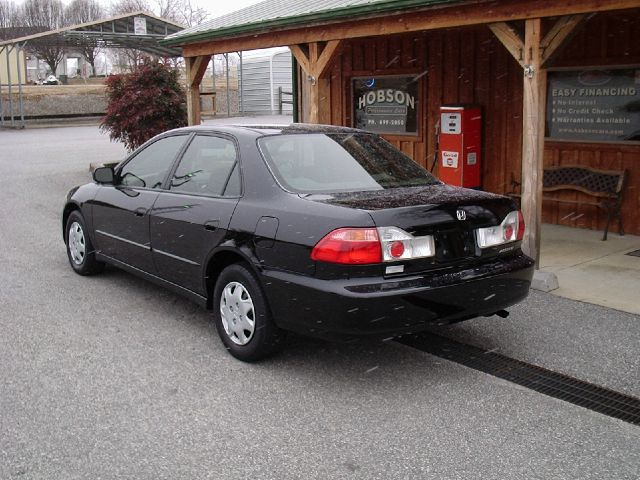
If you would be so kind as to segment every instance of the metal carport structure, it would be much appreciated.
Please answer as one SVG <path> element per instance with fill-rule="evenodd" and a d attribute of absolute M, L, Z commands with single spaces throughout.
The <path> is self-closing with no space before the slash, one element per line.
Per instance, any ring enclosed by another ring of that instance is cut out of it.
<path fill-rule="evenodd" d="M 165 37 L 183 30 L 185 27 L 179 24 L 142 11 L 138 11 L 92 22 L 75 25 L 0 42 L 0 56 L 6 56 L 8 99 L 8 115 L 4 112 L 3 82 L 0 82 L 0 127 L 22 128 L 24 124 L 23 82 L 21 64 L 24 51 L 31 46 L 60 48 L 97 47 L 109 49 L 125 48 L 137 50 L 161 57 L 182 57 L 181 48 L 160 45 L 159 41 Z M 12 60 L 15 61 L 17 86 L 17 96 L 14 91 L 14 84 L 11 65 Z M 10 119 L 5 122 L 5 115 Z"/>

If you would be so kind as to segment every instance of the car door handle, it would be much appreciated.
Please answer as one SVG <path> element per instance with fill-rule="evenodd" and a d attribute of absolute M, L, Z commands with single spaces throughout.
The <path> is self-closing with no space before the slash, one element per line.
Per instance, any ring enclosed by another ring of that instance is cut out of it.
<path fill-rule="evenodd" d="M 219 224 L 219 220 L 213 220 L 205 222 L 204 226 L 205 230 L 211 231 L 215 231 L 218 228 Z"/>
<path fill-rule="evenodd" d="M 147 212 L 148 210 L 142 206 L 134 211 L 135 215 L 140 217 L 144 216 Z"/>

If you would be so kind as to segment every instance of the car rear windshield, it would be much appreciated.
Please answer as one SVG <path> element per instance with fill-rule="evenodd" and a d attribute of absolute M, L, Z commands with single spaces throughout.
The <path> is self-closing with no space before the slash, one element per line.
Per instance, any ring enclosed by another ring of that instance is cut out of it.
<path fill-rule="evenodd" d="M 362 133 L 315 133 L 266 136 L 259 139 L 260 149 L 268 164 L 278 180 L 285 189 L 299 193 L 318 193 L 377 190 L 402 187 L 424 186 L 440 183 L 435 177 L 408 157 L 377 135 Z"/>

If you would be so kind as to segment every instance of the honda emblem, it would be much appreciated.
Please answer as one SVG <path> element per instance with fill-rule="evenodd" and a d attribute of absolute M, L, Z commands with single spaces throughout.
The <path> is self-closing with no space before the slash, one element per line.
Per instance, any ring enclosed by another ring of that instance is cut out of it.
<path fill-rule="evenodd" d="M 466 213 L 464 210 L 458 209 L 456 213 L 457 217 L 457 219 L 461 221 L 466 220 Z"/>

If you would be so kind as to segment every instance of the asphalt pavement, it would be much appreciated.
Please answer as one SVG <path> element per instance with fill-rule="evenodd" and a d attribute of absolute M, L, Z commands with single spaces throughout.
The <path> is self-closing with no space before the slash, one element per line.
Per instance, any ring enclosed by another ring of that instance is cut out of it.
<path fill-rule="evenodd" d="M 244 364 L 231 357 L 224 349 L 210 323 L 210 314 L 180 297 L 111 267 L 103 275 L 87 278 L 75 275 L 67 264 L 59 216 L 67 189 L 89 180 L 88 163 L 121 159 L 125 150 L 90 126 L 0 132 L 0 165 L 2 169 L 0 247 L 0 479 L 347 479 L 638 479 L 640 470 L 640 427 L 544 395 L 389 340 L 336 344 L 293 336 L 283 354 L 259 364 Z M 440 334 L 640 397 L 640 317 L 537 292 L 512 310 L 509 319 L 483 318 L 436 330 Z"/>

